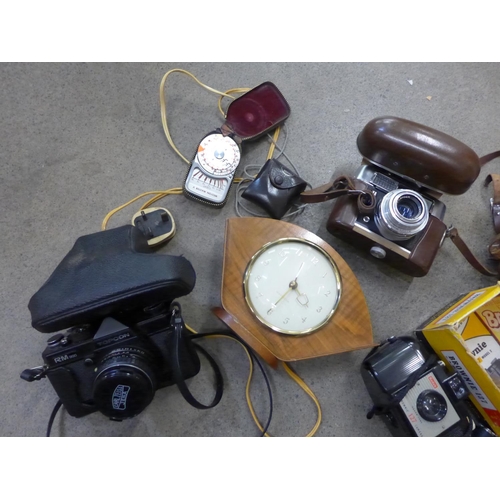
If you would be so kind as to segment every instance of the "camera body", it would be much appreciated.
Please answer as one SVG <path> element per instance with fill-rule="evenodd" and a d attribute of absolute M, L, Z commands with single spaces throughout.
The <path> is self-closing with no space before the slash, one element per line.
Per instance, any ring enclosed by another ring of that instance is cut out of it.
<path fill-rule="evenodd" d="M 465 384 L 458 374 L 449 372 L 442 361 L 438 361 L 435 355 L 427 352 L 421 343 L 409 337 L 393 337 L 371 352 L 362 363 L 361 374 L 374 405 L 371 414 L 380 414 L 391 432 L 394 436 L 433 437 L 443 437 L 452 436 L 459 437 L 470 436 L 474 427 L 474 421 L 466 402 L 470 393 Z"/>
<path fill-rule="evenodd" d="M 104 319 L 98 329 L 80 327 L 69 330 L 66 335 L 59 333 L 48 339 L 46 348 L 42 353 L 45 369 L 45 374 L 51 383 L 68 413 L 75 417 L 81 417 L 94 412 L 99 411 L 113 420 L 120 420 L 133 417 L 142 411 L 153 399 L 156 390 L 174 384 L 171 359 L 175 349 L 172 342 L 173 329 L 170 325 L 170 314 L 164 313 L 153 316 L 129 327 L 109 317 Z M 178 354 L 183 378 L 187 379 L 196 375 L 200 369 L 200 361 L 192 344 L 185 339 L 180 345 Z"/>
<path fill-rule="evenodd" d="M 445 237 L 447 228 L 443 221 L 446 210 L 446 206 L 428 190 L 414 183 L 371 163 L 363 162 L 357 176 L 356 188 L 364 190 L 369 190 L 374 193 L 376 202 L 375 211 L 371 214 L 360 213 L 355 197 L 342 197 L 336 200 L 327 222 L 327 230 L 332 234 L 367 251 L 374 257 L 388 263 L 393 267 L 411 276 L 419 277 L 427 274 Z"/>
<path fill-rule="evenodd" d="M 480 161 L 476 153 L 466 145 L 450 136 L 426 126 L 400 118 L 387 116 L 374 119 L 365 126 L 357 138 L 357 146 L 363 157 L 362 164 L 354 182 L 357 190 L 372 191 L 375 196 L 376 204 L 372 213 L 360 213 L 356 200 L 351 196 L 341 196 L 336 199 L 327 222 L 327 229 L 330 233 L 367 251 L 374 257 L 411 276 L 419 277 L 427 274 L 446 235 L 447 228 L 443 220 L 447 208 L 440 199 L 442 193 L 461 194 L 466 192 L 480 173 Z"/>

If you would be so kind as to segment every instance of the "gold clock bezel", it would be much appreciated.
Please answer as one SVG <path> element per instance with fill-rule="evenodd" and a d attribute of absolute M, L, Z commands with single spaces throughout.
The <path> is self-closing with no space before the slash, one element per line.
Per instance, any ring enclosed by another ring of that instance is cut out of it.
<path fill-rule="evenodd" d="M 327 324 L 332 318 L 338 307 L 342 293 L 342 279 L 337 265 L 329 253 L 325 251 L 322 247 L 311 241 L 303 238 L 295 237 L 284 237 L 264 244 L 250 259 L 246 267 L 243 278 L 243 288 L 245 300 L 252 313 L 262 324 L 276 332 L 288 335 L 297 336 L 308 335 L 318 330 Z M 305 330 L 289 330 L 278 327 L 270 323 L 257 312 L 254 307 L 250 297 L 248 283 L 251 271 L 256 260 L 266 251 L 273 246 L 283 244 L 288 242 L 299 242 L 313 247 L 326 257 L 334 273 L 337 283 L 337 298 L 329 313 L 321 323 Z"/>

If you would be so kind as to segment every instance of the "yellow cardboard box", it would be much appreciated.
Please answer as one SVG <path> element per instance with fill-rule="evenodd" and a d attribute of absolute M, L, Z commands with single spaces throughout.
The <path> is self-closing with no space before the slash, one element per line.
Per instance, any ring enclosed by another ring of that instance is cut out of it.
<path fill-rule="evenodd" d="M 460 374 L 471 392 L 471 399 L 496 434 L 500 436 L 500 281 L 497 285 L 471 292 L 461 297 L 451 306 L 440 312 L 425 326 L 417 331 L 418 336 L 422 335 L 442 361 L 450 368 Z"/>

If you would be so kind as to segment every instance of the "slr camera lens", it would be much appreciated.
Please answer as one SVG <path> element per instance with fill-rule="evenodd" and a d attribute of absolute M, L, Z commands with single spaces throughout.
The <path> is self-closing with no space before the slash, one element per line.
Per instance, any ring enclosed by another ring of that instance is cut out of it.
<path fill-rule="evenodd" d="M 100 365 L 94 383 L 94 401 L 100 412 L 114 420 L 121 420 L 135 416 L 145 409 L 152 401 L 157 387 L 156 378 L 145 353 L 135 349 L 131 351 L 124 349 L 117 349 L 105 358 Z"/>
<path fill-rule="evenodd" d="M 419 233 L 427 224 L 429 217 L 429 213 L 427 205 L 423 197 L 415 191 L 406 189 L 396 189 L 385 195 L 382 200 L 374 219 L 377 226 L 381 234 L 388 239 L 396 241 L 409 239 Z"/>
<path fill-rule="evenodd" d="M 426 390 L 419 394 L 416 403 L 418 413 L 426 420 L 432 422 L 437 422 L 443 419 L 447 413 L 447 404 L 443 395 L 436 391 L 432 390 Z"/>

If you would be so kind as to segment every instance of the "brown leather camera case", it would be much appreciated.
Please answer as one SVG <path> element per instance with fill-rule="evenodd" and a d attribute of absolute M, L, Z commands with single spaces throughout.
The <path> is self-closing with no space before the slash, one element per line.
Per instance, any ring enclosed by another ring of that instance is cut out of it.
<path fill-rule="evenodd" d="M 413 180 L 422 186 L 444 193 L 453 194 L 462 194 L 466 192 L 478 176 L 481 168 L 480 160 L 478 156 L 471 148 L 454 138 L 444 133 L 423 125 L 404 119 L 391 116 L 383 116 L 371 120 L 363 129 L 357 139 L 357 145 L 361 154 L 370 162 L 394 173 Z"/>

